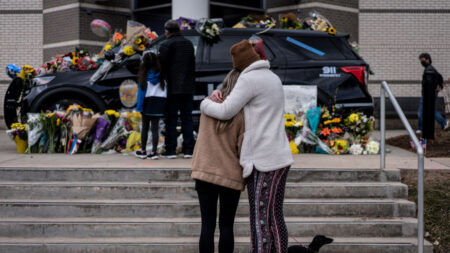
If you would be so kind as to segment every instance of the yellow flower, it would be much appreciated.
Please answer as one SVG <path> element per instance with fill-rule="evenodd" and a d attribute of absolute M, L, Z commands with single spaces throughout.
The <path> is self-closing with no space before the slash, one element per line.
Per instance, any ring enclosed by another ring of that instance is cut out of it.
<path fill-rule="evenodd" d="M 50 113 L 46 114 L 47 119 L 48 118 L 52 118 L 51 117 L 55 116 L 55 113 Z"/>
<path fill-rule="evenodd" d="M 140 46 L 139 44 L 139 49 L 140 51 L 144 51 L 146 47 L 144 46 L 146 45 L 141 44 Z"/>
<path fill-rule="evenodd" d="M 292 141 L 288 144 L 290 144 L 290 146 L 292 154 L 299 154 L 299 150 L 296 144 L 294 144 L 296 143 Z"/>
<path fill-rule="evenodd" d="M 135 52 L 131 46 L 125 46 L 123 52 L 128 56 L 130 56 L 135 54 Z"/>
<path fill-rule="evenodd" d="M 111 49 L 111 45 L 109 44 L 105 45 L 105 46 L 104 50 L 107 51 Z"/>
<path fill-rule="evenodd" d="M 142 43 L 142 39 L 140 38 L 138 38 L 136 42 L 136 44 L 141 44 Z"/>
<path fill-rule="evenodd" d="M 83 112 L 92 112 L 92 109 L 88 108 L 81 108 Z"/>
<path fill-rule="evenodd" d="M 287 120 L 295 120 L 295 115 L 291 114 L 284 114 L 284 119 Z"/>
<path fill-rule="evenodd" d="M 60 120 L 61 122 L 60 118 L 58 118 L 56 124 L 56 126 L 59 126 L 60 124 Z"/>
<path fill-rule="evenodd" d="M 76 65 L 79 58 L 79 57 L 74 56 L 72 59 L 72 65 Z"/>
<path fill-rule="evenodd" d="M 68 113 L 73 110 L 78 110 L 82 108 L 80 105 L 71 105 L 67 108 L 66 113 L 66 114 L 70 114 Z"/>
<path fill-rule="evenodd" d="M 285 127 L 293 127 L 295 125 L 296 121 L 285 121 Z"/>
<path fill-rule="evenodd" d="M 329 27 L 328 29 L 328 33 L 331 35 L 335 35 L 336 33 L 336 29 L 333 27 Z"/>
<path fill-rule="evenodd" d="M 359 114 L 355 113 L 352 113 L 348 118 L 348 120 L 352 123 L 353 123 L 360 120 L 360 118 Z"/>

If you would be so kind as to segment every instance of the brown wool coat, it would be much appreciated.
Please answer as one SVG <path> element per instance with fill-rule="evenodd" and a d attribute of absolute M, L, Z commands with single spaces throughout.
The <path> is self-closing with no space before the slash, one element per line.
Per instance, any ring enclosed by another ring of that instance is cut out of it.
<path fill-rule="evenodd" d="M 237 190 L 244 190 L 245 186 L 242 174 L 242 168 L 239 162 L 239 155 L 245 129 L 243 113 L 242 111 L 233 118 L 232 124 L 228 125 L 226 129 L 217 134 L 216 128 L 217 120 L 202 113 L 200 120 L 199 133 L 196 143 L 193 155 L 192 168 L 192 178 Z"/>

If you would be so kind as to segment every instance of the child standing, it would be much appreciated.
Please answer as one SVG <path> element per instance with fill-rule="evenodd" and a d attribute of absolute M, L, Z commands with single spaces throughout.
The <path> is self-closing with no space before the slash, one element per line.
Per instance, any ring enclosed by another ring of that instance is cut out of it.
<path fill-rule="evenodd" d="M 166 105 L 167 93 L 167 85 L 161 75 L 161 66 L 155 54 L 150 52 L 145 54 L 139 67 L 138 78 L 139 86 L 136 109 L 137 111 L 141 112 L 142 118 L 141 141 L 141 150 L 136 151 L 136 156 L 145 159 L 158 159 L 157 148 L 159 137 L 158 130 L 159 132 L 159 121 L 164 115 Z M 147 155 L 146 149 L 146 145 L 148 137 L 148 132 L 150 123 L 151 125 L 152 139 L 152 152 Z"/>

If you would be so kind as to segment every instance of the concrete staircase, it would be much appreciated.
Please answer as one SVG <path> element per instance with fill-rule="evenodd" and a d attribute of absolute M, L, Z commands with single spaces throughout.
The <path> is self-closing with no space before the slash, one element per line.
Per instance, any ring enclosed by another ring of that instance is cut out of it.
<path fill-rule="evenodd" d="M 199 207 L 189 169 L 70 169 L 0 168 L 0 253 L 62 252 L 197 252 L 200 229 Z M 353 252 L 364 253 L 403 253 L 416 252 L 416 233 L 415 204 L 407 200 L 407 186 L 400 183 L 400 174 L 398 170 L 359 169 L 291 169 L 286 190 L 285 211 L 289 234 L 307 245 L 315 234 L 323 234 L 334 238 L 335 242 L 322 248 L 321 253 Z M 235 223 L 236 252 L 249 252 L 249 232 L 247 195 L 243 192 Z M 432 252 L 431 244 L 426 243 L 426 252 Z"/>

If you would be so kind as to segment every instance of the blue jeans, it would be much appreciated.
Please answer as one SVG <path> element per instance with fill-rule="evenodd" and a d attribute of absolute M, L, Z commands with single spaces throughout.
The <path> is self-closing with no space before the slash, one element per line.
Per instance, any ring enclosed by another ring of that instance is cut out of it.
<path fill-rule="evenodd" d="M 418 116 L 418 129 L 421 130 L 422 130 L 422 126 L 423 106 L 423 95 L 420 99 L 419 105 Z M 435 111 L 435 120 L 440 124 L 443 129 L 448 121 L 436 110 Z M 438 92 L 436 92 L 435 98 L 437 98 L 438 94 Z"/>

